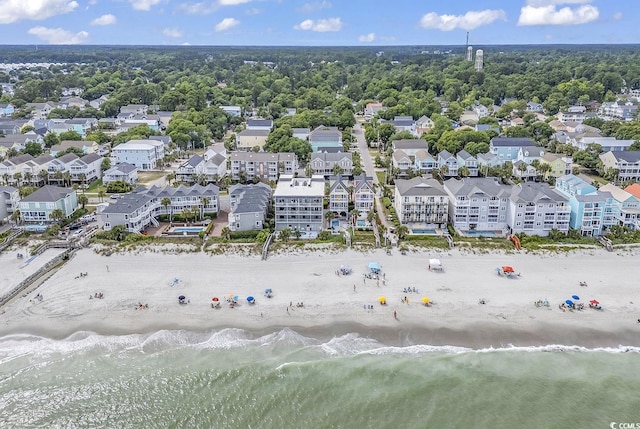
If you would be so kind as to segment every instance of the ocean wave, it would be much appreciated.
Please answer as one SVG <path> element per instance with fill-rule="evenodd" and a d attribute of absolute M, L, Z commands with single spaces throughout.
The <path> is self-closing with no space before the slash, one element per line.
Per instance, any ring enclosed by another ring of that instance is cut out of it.
<path fill-rule="evenodd" d="M 200 350 L 227 350 L 241 348 L 282 348 L 293 351 L 310 350 L 329 357 L 337 357 L 361 355 L 418 354 L 440 353 L 447 354 L 520 352 L 543 353 L 579 352 L 622 353 L 640 353 L 640 347 L 620 345 L 616 347 L 601 347 L 589 348 L 581 346 L 555 344 L 551 345 L 490 347 L 477 349 L 456 346 L 420 344 L 401 346 L 392 346 L 386 345 L 375 339 L 361 336 L 357 333 L 350 333 L 324 340 L 303 335 L 290 328 L 286 328 L 261 336 L 255 336 L 249 331 L 233 328 L 214 331 L 198 332 L 183 330 L 163 330 L 147 334 L 103 335 L 88 331 L 77 332 L 64 339 L 59 340 L 33 335 L 19 334 L 0 337 L 0 365 L 25 355 L 43 355 L 99 352 L 103 354 L 135 352 L 153 353 L 182 348 L 192 348 Z"/>

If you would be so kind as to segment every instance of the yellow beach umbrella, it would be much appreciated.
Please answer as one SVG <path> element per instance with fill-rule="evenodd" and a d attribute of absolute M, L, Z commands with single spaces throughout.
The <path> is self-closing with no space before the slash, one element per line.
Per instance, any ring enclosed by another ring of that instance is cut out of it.
<path fill-rule="evenodd" d="M 423 297 L 422 299 L 422 303 L 426 305 L 430 303 L 430 299 L 427 297 Z"/>
<path fill-rule="evenodd" d="M 383 305 L 386 304 L 386 297 L 382 296 L 381 295 L 378 299 L 379 303 Z"/>

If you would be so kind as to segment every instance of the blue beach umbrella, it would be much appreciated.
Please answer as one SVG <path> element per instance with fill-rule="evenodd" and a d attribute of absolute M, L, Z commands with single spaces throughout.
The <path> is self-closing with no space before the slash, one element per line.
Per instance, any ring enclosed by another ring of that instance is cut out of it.
<path fill-rule="evenodd" d="M 575 295 L 574 296 L 573 294 L 572 299 L 576 300 L 580 300 L 579 296 Z"/>
<path fill-rule="evenodd" d="M 183 295 L 181 295 L 177 298 L 180 300 L 184 300 L 186 297 Z"/>
<path fill-rule="evenodd" d="M 270 288 L 266 289 L 265 288 L 265 293 L 272 293 L 272 289 Z"/>
<path fill-rule="evenodd" d="M 574 304 L 573 301 L 569 300 L 566 300 L 565 303 L 570 306 L 572 306 Z"/>
<path fill-rule="evenodd" d="M 233 295 L 233 300 L 236 301 L 240 298 L 238 297 L 240 296 L 236 295 L 234 297 Z"/>
<path fill-rule="evenodd" d="M 250 303 L 254 301 L 254 297 L 252 296 L 248 296 L 247 299 L 248 302 Z"/>

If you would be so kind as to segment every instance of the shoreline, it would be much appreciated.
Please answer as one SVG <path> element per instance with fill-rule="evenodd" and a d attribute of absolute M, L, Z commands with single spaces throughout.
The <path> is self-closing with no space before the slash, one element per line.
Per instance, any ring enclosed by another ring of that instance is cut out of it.
<path fill-rule="evenodd" d="M 592 348 L 625 346 L 640 347 L 639 324 L 640 297 L 634 283 L 640 271 L 633 263 L 635 252 L 620 254 L 591 249 L 570 254 L 472 254 L 462 251 L 437 251 L 388 256 L 381 250 L 364 253 L 350 251 L 336 252 L 321 250 L 307 253 L 274 255 L 267 261 L 247 256 L 192 254 L 160 254 L 149 250 L 133 254 L 97 255 L 92 249 L 84 249 L 40 286 L 6 306 L 0 316 L 0 335 L 27 334 L 62 340 L 77 332 L 87 331 L 102 335 L 148 334 L 162 330 L 204 332 L 233 328 L 243 329 L 250 335 L 260 336 L 289 328 L 302 335 L 325 340 L 354 333 L 390 346 L 424 345 L 465 347 L 475 349 L 556 345 Z M 582 302 L 597 298 L 606 310 L 560 311 L 557 305 L 578 292 Z M 223 298 L 231 294 L 239 294 L 239 307 L 212 309 L 210 305 L 212 294 Z M 381 281 L 363 279 L 369 261 L 379 262 L 384 276 Z M 513 280 L 496 276 L 495 267 L 508 264 L 523 275 Z M 444 268 L 443 274 L 427 270 L 427 260 L 434 257 L 441 258 Z M 354 274 L 337 276 L 335 271 L 342 263 L 351 266 Z M 549 299 L 550 308 L 538 308 L 532 304 L 539 299 Z M 435 303 L 429 308 L 419 303 L 426 295 Z M 262 293 L 266 287 L 274 290 L 273 299 L 265 298 Z M 177 295 L 185 295 L 191 304 L 177 304 Z M 255 296 L 257 303 L 250 306 L 244 299 L 248 295 Z M 89 300 L 87 296 L 103 292 L 106 298 Z M 147 310 L 135 310 L 138 302 L 150 304 Z M 388 298 L 388 305 L 380 306 L 377 301 L 380 296 Z M 420 293 L 405 293 L 404 287 L 416 287 Z M 37 293 L 44 296 L 42 302 L 34 299 Z M 579 287 L 579 281 L 587 281 L 588 287 Z M 486 299 L 486 305 L 478 305 L 479 298 Z M 295 307 L 297 302 L 305 302 L 304 308 Z M 88 272 L 87 277 L 79 277 L 78 272 Z M 410 304 L 400 301 L 406 296 Z"/>

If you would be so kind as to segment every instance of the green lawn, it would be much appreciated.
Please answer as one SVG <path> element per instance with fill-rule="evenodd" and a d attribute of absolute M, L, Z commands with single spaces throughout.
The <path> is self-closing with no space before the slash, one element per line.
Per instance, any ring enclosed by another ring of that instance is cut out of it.
<path fill-rule="evenodd" d="M 87 189 L 86 188 L 86 193 L 96 193 L 100 191 L 100 189 L 104 189 L 106 192 L 106 187 L 103 186 L 103 183 L 101 179 L 100 179 L 91 183 Z"/>
<path fill-rule="evenodd" d="M 376 171 L 376 175 L 380 184 L 385 184 L 386 176 L 386 172 L 384 171 Z"/>

